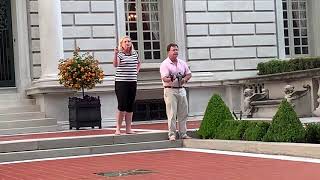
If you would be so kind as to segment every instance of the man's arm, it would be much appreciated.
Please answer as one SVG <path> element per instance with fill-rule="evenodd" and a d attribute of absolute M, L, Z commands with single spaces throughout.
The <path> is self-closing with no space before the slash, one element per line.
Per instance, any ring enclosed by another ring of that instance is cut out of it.
<path fill-rule="evenodd" d="M 181 84 L 185 84 L 189 81 L 192 76 L 190 72 L 188 75 L 187 73 L 183 79 L 182 77 Z"/>

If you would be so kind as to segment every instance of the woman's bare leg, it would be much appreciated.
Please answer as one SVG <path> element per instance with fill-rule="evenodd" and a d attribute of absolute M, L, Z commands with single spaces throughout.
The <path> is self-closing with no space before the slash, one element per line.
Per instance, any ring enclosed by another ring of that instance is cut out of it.
<path fill-rule="evenodd" d="M 132 131 L 131 126 L 132 122 L 133 112 L 126 112 L 125 116 L 126 128 L 126 133 L 129 134 L 135 133 L 136 132 Z"/>
<path fill-rule="evenodd" d="M 126 116 L 126 112 L 122 111 L 118 111 L 116 115 L 116 119 L 117 121 L 115 134 L 118 135 L 122 134 L 121 133 L 121 131 L 120 131 L 124 117 Z"/>

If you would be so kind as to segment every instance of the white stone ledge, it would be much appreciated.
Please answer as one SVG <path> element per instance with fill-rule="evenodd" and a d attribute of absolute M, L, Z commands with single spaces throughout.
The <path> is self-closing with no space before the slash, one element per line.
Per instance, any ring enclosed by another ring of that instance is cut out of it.
<path fill-rule="evenodd" d="M 242 70 L 255 69 L 257 68 L 257 64 L 261 62 L 266 62 L 269 60 L 267 59 L 236 59 L 235 62 L 235 70 Z"/>
<path fill-rule="evenodd" d="M 320 144 L 292 143 L 288 143 L 266 142 L 250 141 L 228 140 L 224 140 L 210 139 L 206 140 L 200 139 L 189 139 L 187 140 L 183 140 L 183 147 L 188 148 L 206 149 L 210 149 L 226 151 L 247 152 L 251 153 L 266 154 L 282 155 L 293 156 L 305 157 L 316 158 L 320 158 Z"/>

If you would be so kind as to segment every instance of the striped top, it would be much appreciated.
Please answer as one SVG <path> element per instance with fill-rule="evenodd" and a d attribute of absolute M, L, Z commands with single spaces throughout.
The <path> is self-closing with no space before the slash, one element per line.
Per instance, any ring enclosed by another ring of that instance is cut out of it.
<path fill-rule="evenodd" d="M 133 54 L 129 55 L 124 54 L 126 53 L 120 52 L 118 54 L 119 64 L 118 64 L 115 77 L 115 81 L 137 81 L 137 66 L 139 62 L 138 61 L 138 57 L 139 57 L 136 51 L 134 51 Z"/>

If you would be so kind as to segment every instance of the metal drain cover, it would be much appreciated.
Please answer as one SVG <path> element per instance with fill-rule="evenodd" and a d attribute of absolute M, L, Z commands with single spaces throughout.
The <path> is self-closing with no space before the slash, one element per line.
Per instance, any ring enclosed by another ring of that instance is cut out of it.
<path fill-rule="evenodd" d="M 150 170 L 138 169 L 134 169 L 134 170 L 118 171 L 109 172 L 95 173 L 96 174 L 101 176 L 110 177 L 118 177 L 125 176 L 138 175 L 143 174 L 156 173 Z"/>

